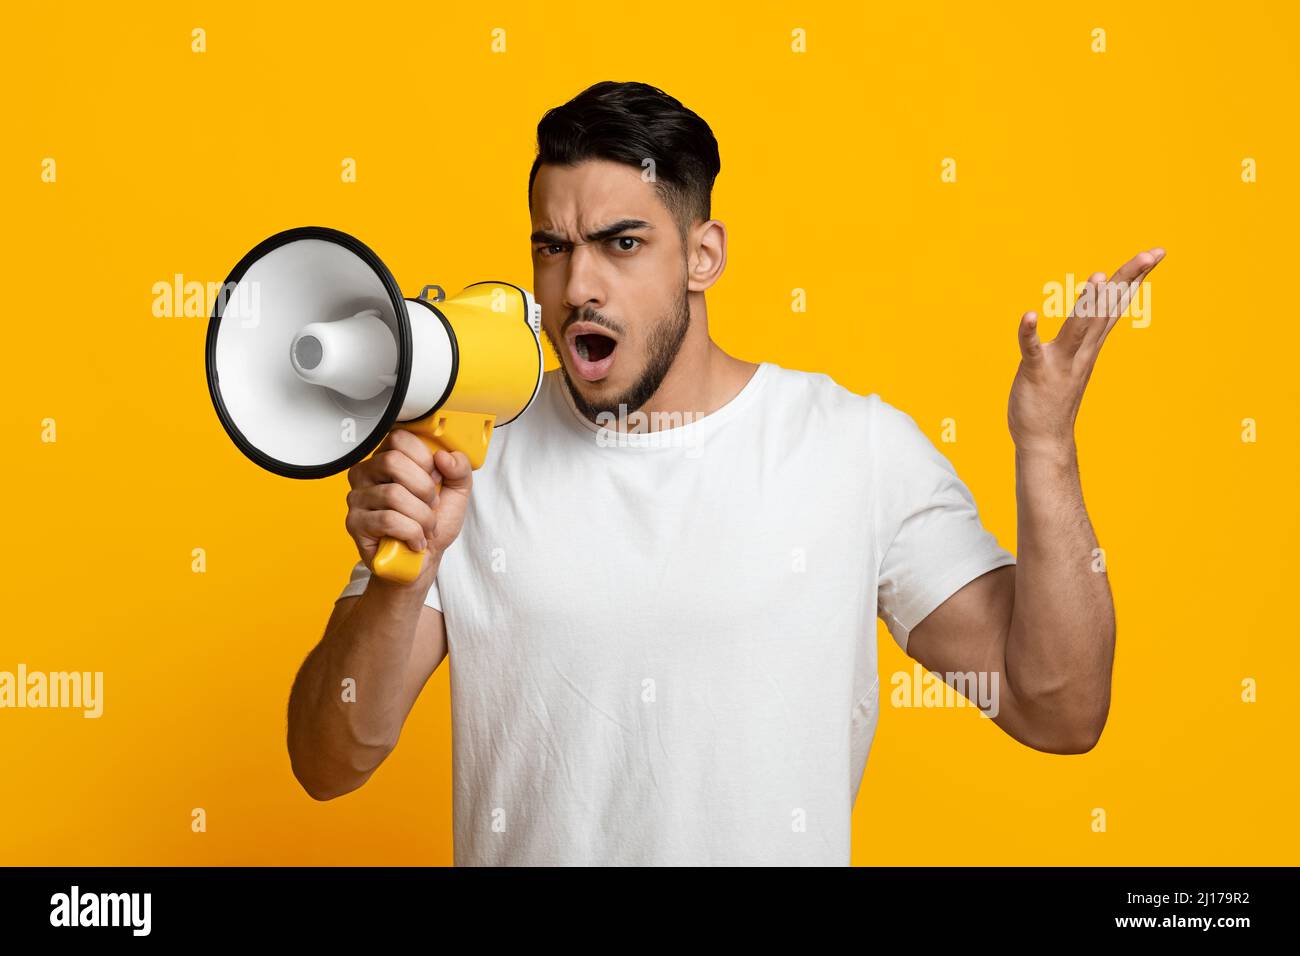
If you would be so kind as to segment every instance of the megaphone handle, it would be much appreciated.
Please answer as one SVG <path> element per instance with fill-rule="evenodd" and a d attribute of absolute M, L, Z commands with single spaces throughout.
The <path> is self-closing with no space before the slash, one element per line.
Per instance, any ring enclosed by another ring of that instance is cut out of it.
<path fill-rule="evenodd" d="M 410 431 L 420 437 L 431 451 L 463 452 L 469 460 L 471 467 L 477 471 L 485 460 L 495 421 L 495 415 L 451 410 L 438 412 L 413 422 L 398 424 L 402 429 Z M 381 541 L 372 563 L 374 573 L 387 580 L 409 584 L 417 579 L 423 567 L 426 552 L 417 552 L 398 539 L 386 537 Z"/>

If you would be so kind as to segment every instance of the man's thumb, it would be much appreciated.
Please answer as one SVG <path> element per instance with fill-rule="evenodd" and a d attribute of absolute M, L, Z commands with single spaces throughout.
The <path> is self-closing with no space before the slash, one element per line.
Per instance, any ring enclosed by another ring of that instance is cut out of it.
<path fill-rule="evenodd" d="M 469 487 L 473 470 L 467 456 L 462 452 L 454 452 L 440 451 L 435 458 L 435 464 L 442 475 L 442 490 L 463 490 Z"/>

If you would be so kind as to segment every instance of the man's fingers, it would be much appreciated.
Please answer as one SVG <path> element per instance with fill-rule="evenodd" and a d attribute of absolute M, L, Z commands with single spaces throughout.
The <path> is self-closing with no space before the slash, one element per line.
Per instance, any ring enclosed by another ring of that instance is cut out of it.
<path fill-rule="evenodd" d="M 1081 309 L 1080 322 L 1074 329 L 1073 354 L 1077 355 L 1090 349 L 1100 340 L 1108 328 L 1114 321 L 1116 299 L 1119 290 L 1111 283 L 1106 280 L 1105 273 L 1100 271 L 1090 276 L 1089 283 L 1088 303 Z"/>
<path fill-rule="evenodd" d="M 1110 320 L 1105 331 L 1109 329 L 1124 311 L 1146 277 L 1165 256 L 1164 248 L 1156 247 L 1151 250 L 1139 253 L 1127 262 L 1120 266 L 1105 285 L 1104 295 L 1099 298 L 1096 314 L 1105 316 Z"/>
<path fill-rule="evenodd" d="M 346 523 L 348 532 L 358 538 L 380 539 L 390 537 L 400 540 L 413 550 L 420 551 L 426 547 L 427 541 L 424 529 L 419 522 L 407 515 L 395 510 L 366 510 L 350 512 Z"/>
<path fill-rule="evenodd" d="M 1105 273 L 1095 271 L 1081 286 L 1075 303 L 1058 333 L 1054 341 L 1062 347 L 1063 351 L 1071 355 L 1077 350 L 1095 321 L 1093 317 L 1099 314 L 1098 304 L 1104 297 Z"/>
<path fill-rule="evenodd" d="M 1036 363 L 1041 359 L 1042 351 L 1042 344 L 1037 332 L 1037 314 L 1033 311 L 1024 313 L 1019 323 L 1019 340 L 1022 357 L 1026 363 Z"/>
<path fill-rule="evenodd" d="M 1147 251 L 1141 252 L 1117 269 L 1110 281 L 1113 283 L 1126 285 L 1139 280 L 1154 268 L 1164 256 L 1165 252 L 1163 248 L 1157 247 Z"/>
<path fill-rule="evenodd" d="M 431 500 L 437 489 L 437 481 L 403 450 L 392 448 L 382 451 L 378 451 L 370 458 L 348 470 L 349 482 L 354 489 L 383 483 L 396 482 L 407 486 L 418 496 L 424 500 Z M 429 454 L 430 463 L 433 457 Z"/>
<path fill-rule="evenodd" d="M 1080 315 L 1085 317 L 1091 314 L 1096 314 L 1097 288 L 1106 278 L 1104 272 L 1098 271 L 1092 274 L 1079 288 L 1076 301 L 1067 319 Z"/>
<path fill-rule="evenodd" d="M 420 524 L 428 534 L 432 535 L 436 529 L 436 512 L 428 503 L 419 499 L 408 489 L 398 483 L 385 483 L 352 490 L 347 497 L 349 508 L 361 511 L 379 511 L 392 510 L 405 515 Z"/>
<path fill-rule="evenodd" d="M 1148 251 L 1139 254 L 1119 268 L 1108 284 L 1107 313 L 1108 318 L 1097 342 L 1097 347 L 1100 347 L 1132 300 L 1139 292 L 1146 278 L 1165 256 L 1165 250 L 1161 247 L 1156 247 Z"/>
<path fill-rule="evenodd" d="M 431 472 L 433 465 L 433 453 L 425 442 L 419 437 L 406 429 L 394 428 L 386 437 L 384 443 L 379 447 L 396 449 L 405 453 L 421 468 L 426 472 Z"/>

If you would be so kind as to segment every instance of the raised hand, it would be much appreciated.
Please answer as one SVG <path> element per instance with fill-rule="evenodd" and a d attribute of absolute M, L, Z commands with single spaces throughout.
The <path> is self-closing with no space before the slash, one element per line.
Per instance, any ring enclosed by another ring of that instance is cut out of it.
<path fill-rule="evenodd" d="M 1165 251 L 1159 247 L 1137 254 L 1117 270 L 1108 282 L 1103 272 L 1095 272 L 1084 285 L 1076 303 L 1054 339 L 1042 343 L 1037 334 L 1037 312 L 1026 312 L 1019 322 L 1019 340 L 1022 358 L 1012 385 L 1008 407 L 1008 424 L 1017 450 L 1052 454 L 1073 453 L 1074 426 L 1082 396 L 1103 343 L 1145 278 L 1164 257 Z"/>

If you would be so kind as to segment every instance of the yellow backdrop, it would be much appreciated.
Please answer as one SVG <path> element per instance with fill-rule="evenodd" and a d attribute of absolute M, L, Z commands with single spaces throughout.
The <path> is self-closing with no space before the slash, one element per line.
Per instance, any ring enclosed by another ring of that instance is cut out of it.
<path fill-rule="evenodd" d="M 907 410 L 953 462 L 1003 545 L 1016 549 L 1012 447 L 1004 419 L 1021 312 L 1044 307 L 1045 290 L 1163 244 L 1169 255 L 1151 277 L 1148 322 L 1122 321 L 1105 343 L 1077 430 L 1085 494 L 1116 594 L 1119 633 L 1112 713 L 1099 747 L 1085 756 L 1050 756 L 1019 745 L 972 709 L 884 708 L 855 814 L 855 864 L 1296 863 L 1296 610 L 1297 327 L 1292 283 L 1297 202 L 1297 13 L 1280 5 L 1090 3 L 1072 13 L 1057 4 L 831 4 L 757 1 L 744 9 L 696 4 L 419 3 L 397 13 L 383 4 L 156 3 L 138 14 L 116 5 L 20 4 L 0 35 L 5 137 L 0 162 L 4 210 L 3 479 L 7 544 L 0 670 L 103 671 L 103 716 L 68 709 L 0 709 L 0 864 L 450 864 L 449 676 L 444 663 L 413 710 L 396 751 L 362 790 L 323 805 L 308 798 L 291 775 L 284 741 L 287 693 L 356 557 L 343 528 L 345 477 L 299 483 L 258 470 L 228 442 L 208 401 L 202 363 L 207 316 L 158 315 L 157 283 L 221 281 L 246 248 L 287 226 L 326 224 L 358 235 L 386 260 L 409 296 L 431 281 L 451 290 L 487 277 L 531 284 L 525 185 L 539 116 L 598 79 L 640 79 L 668 90 L 712 124 L 724 158 L 713 207 L 730 232 L 729 270 L 707 297 L 713 335 L 735 355 L 820 372 Z M 880 626 L 881 680 L 912 668 Z"/>

